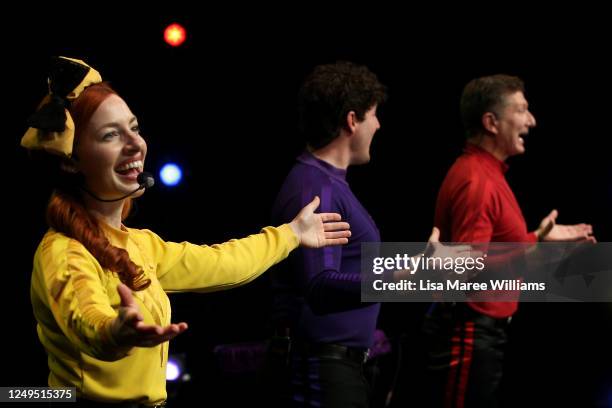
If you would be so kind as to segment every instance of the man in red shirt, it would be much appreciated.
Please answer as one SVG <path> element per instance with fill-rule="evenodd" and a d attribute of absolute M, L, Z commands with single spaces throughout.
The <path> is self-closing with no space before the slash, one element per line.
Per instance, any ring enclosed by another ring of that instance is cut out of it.
<path fill-rule="evenodd" d="M 441 230 L 441 242 L 505 242 L 566 241 L 589 239 L 592 229 L 590 225 L 582 224 L 568 226 L 555 224 L 558 213 L 555 209 L 543 220 L 536 231 L 528 232 L 524 217 L 515 197 L 505 178 L 507 169 L 506 158 L 525 153 L 525 143 L 523 138 L 536 123 L 524 94 L 524 84 L 520 78 L 504 75 L 495 75 L 475 79 L 467 84 L 462 95 L 460 108 L 467 135 L 467 142 L 463 153 L 451 167 L 440 189 L 436 205 L 434 225 Z M 511 317 L 517 310 L 517 301 L 493 302 L 472 302 L 465 304 L 434 304 L 426 319 L 424 328 L 428 347 L 427 377 L 430 385 L 430 401 L 434 406 L 455 407 L 497 407 L 497 392 L 501 378 L 507 328 Z"/>

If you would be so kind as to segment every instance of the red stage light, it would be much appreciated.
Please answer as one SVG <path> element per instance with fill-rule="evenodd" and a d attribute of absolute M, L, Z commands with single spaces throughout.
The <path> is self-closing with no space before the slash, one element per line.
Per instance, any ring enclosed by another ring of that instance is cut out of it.
<path fill-rule="evenodd" d="M 166 27 L 164 34 L 164 40 L 170 45 L 174 47 L 180 46 L 184 42 L 186 38 L 186 31 L 183 26 L 177 23 L 173 23 Z"/>

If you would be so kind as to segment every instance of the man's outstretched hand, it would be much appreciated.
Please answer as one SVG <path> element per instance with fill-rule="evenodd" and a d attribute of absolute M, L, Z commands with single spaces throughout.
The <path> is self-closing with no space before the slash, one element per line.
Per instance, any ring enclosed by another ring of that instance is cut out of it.
<path fill-rule="evenodd" d="M 558 214 L 558 210 L 554 210 L 542 220 L 539 227 L 536 231 L 539 240 L 549 242 L 578 241 L 587 241 L 596 242 L 593 232 L 592 225 L 583 223 L 572 225 L 565 225 L 557 224 L 556 221 Z"/>

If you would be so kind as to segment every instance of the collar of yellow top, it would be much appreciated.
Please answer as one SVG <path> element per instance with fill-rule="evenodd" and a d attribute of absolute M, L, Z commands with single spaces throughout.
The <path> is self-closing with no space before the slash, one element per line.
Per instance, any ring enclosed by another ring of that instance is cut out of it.
<path fill-rule="evenodd" d="M 100 220 L 99 224 L 105 235 L 109 240 L 112 245 L 118 247 L 125 249 L 127 248 L 127 245 L 129 236 L 129 232 L 125 226 L 121 225 L 120 229 L 115 228 Z"/>
<path fill-rule="evenodd" d="M 29 127 L 21 140 L 21 146 L 33 150 L 44 150 L 52 154 L 68 157 L 72 156 L 75 127 L 69 111 L 65 108 L 82 93 L 84 89 L 91 85 L 102 82 L 101 74 L 81 60 L 65 57 L 53 57 L 48 79 L 49 93 L 40 104 L 37 110 L 28 120 Z"/>

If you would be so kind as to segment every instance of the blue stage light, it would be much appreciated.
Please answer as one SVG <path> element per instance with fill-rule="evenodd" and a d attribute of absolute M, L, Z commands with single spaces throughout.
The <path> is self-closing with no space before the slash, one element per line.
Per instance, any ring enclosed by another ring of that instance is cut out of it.
<path fill-rule="evenodd" d="M 174 186 L 180 183 L 182 177 L 182 173 L 181 168 L 177 165 L 173 163 L 169 163 L 164 165 L 160 171 L 160 177 L 163 183 L 168 186 Z"/>

